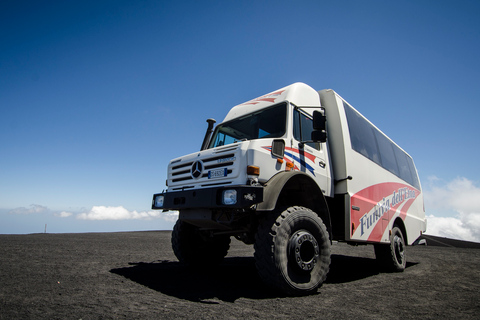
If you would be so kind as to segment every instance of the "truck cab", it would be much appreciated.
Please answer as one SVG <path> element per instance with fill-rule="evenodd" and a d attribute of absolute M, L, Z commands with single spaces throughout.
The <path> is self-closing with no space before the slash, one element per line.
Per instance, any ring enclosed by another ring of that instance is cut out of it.
<path fill-rule="evenodd" d="M 321 196 L 332 197 L 333 193 L 332 169 L 330 163 L 328 146 L 326 142 L 312 141 L 311 136 L 313 130 L 313 110 L 321 111 L 319 95 L 313 88 L 301 83 L 297 83 L 233 107 L 222 122 L 217 125 L 205 149 L 170 161 L 168 168 L 168 191 L 155 197 L 153 204 L 154 209 L 165 208 L 179 210 L 180 218 L 206 230 L 231 230 L 233 235 L 240 232 L 245 234 L 245 226 L 235 224 L 237 217 L 245 215 L 245 211 L 254 210 L 259 212 L 273 210 L 279 197 L 268 190 L 278 183 L 276 175 L 302 173 L 311 180 L 310 184 L 315 185 Z M 224 219 L 227 210 L 231 219 Z"/>

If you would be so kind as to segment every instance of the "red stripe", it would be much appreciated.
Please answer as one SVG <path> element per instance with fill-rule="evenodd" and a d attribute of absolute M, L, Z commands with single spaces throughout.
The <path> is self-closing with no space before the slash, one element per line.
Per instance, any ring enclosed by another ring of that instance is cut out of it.
<path fill-rule="evenodd" d="M 351 197 L 351 203 L 352 207 L 358 207 L 361 211 L 351 210 L 351 222 L 354 223 L 355 229 L 351 230 L 352 235 L 358 228 L 362 228 L 362 218 L 365 214 L 369 213 L 365 218 L 369 220 L 367 225 L 364 220 L 363 229 L 369 229 L 364 231 L 372 230 L 367 241 L 380 241 L 388 225 L 394 214 L 400 205 L 404 204 L 401 210 L 400 216 L 404 221 L 407 212 L 413 202 L 421 192 L 405 184 L 399 183 L 382 183 L 365 188 L 358 192 Z M 408 198 L 404 192 L 405 188 L 411 192 L 415 192 L 415 196 Z M 377 205 L 377 215 L 369 212 Z M 370 224 L 375 225 L 370 227 Z"/>

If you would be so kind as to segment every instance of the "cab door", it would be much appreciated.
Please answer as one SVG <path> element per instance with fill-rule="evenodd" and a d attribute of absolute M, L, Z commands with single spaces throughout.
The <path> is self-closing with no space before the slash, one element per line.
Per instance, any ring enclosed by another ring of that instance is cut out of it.
<path fill-rule="evenodd" d="M 313 121 L 311 116 L 299 108 L 294 108 L 293 113 L 293 134 L 292 147 L 285 153 L 289 152 L 294 160 L 295 165 L 294 169 L 310 174 L 320 187 L 324 195 L 330 196 L 331 190 L 331 171 L 329 163 L 327 147 L 327 143 L 312 142 L 302 143 L 302 141 L 310 141 L 313 128 Z"/>

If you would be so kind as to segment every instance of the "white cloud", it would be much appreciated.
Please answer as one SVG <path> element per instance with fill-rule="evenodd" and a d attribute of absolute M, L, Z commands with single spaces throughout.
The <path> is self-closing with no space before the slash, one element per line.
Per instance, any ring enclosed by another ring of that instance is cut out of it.
<path fill-rule="evenodd" d="M 436 177 L 431 177 L 425 192 L 425 204 L 428 215 L 427 234 L 464 240 L 480 242 L 480 187 L 476 186 L 474 182 L 464 177 L 460 177 L 446 183 Z"/>
<path fill-rule="evenodd" d="M 162 213 L 162 217 L 165 221 L 172 222 L 176 222 L 178 218 L 179 214 L 179 212 L 177 211 L 167 211 Z"/>
<path fill-rule="evenodd" d="M 72 213 L 64 211 L 63 211 L 59 213 L 55 213 L 54 215 L 58 217 L 64 218 L 68 217 L 72 215 Z"/>
<path fill-rule="evenodd" d="M 441 185 L 442 181 L 437 178 L 434 180 L 429 179 L 430 185 L 431 186 L 429 191 L 425 192 L 425 198 L 429 205 L 435 208 L 439 208 L 446 207 L 461 212 L 476 212 L 480 213 L 480 187 L 475 186 L 474 182 L 463 177 L 459 177 L 445 184 Z"/>
<path fill-rule="evenodd" d="M 475 229 L 475 226 L 464 223 L 465 219 L 463 216 L 457 217 L 436 217 L 432 215 L 427 215 L 427 221 L 428 221 L 426 234 L 455 239 L 470 241 L 480 242 L 480 237 L 478 231 L 478 225 Z M 480 221 L 480 214 L 471 214 L 468 218 L 477 220 L 477 222 Z"/>
<path fill-rule="evenodd" d="M 16 208 L 9 211 L 10 214 L 27 214 L 42 213 L 48 211 L 48 208 L 44 206 L 35 204 L 31 204 L 29 208 L 21 207 Z"/>
<path fill-rule="evenodd" d="M 90 211 L 78 214 L 76 215 L 77 219 L 88 220 L 128 220 L 132 219 L 145 220 L 150 220 L 155 218 L 159 218 L 171 222 L 176 220 L 178 213 L 174 213 L 170 212 L 163 213 L 162 211 L 130 211 L 126 209 L 122 206 L 115 207 L 109 206 L 94 206 Z"/>

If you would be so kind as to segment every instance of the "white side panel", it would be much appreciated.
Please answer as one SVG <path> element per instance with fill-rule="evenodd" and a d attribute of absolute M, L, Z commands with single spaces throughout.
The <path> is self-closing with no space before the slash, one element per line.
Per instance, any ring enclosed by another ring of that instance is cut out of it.
<path fill-rule="evenodd" d="M 346 152 L 346 148 L 350 148 L 349 141 L 345 142 L 345 135 L 348 134 L 348 128 L 346 128 L 346 120 L 344 112 L 340 112 L 343 108 L 341 100 L 332 89 L 329 89 L 318 91 L 321 100 L 321 104 L 325 109 L 325 114 L 327 118 L 327 141 L 331 158 L 331 163 L 333 175 L 332 179 L 337 180 L 345 179 L 348 175 L 346 160 L 345 156 Z M 347 193 L 347 185 L 345 181 L 335 184 L 334 189 L 334 194 L 343 194 Z"/>
<path fill-rule="evenodd" d="M 402 219 L 406 228 L 409 245 L 425 230 L 425 215 L 423 205 L 423 195 L 422 190 L 414 187 L 397 176 L 353 149 L 351 144 L 350 133 L 344 106 L 344 100 L 337 94 L 330 90 L 325 90 L 320 92 L 323 106 L 325 105 L 328 123 L 328 137 L 331 150 L 335 177 L 336 181 L 351 176 L 352 180 L 343 180 L 335 185 L 335 194 L 347 194 L 350 201 L 350 212 L 347 212 L 346 221 L 350 231 L 345 240 L 372 242 L 389 242 L 389 232 L 393 226 L 394 221 L 398 218 Z M 374 125 L 369 122 L 371 126 L 378 130 Z"/>

